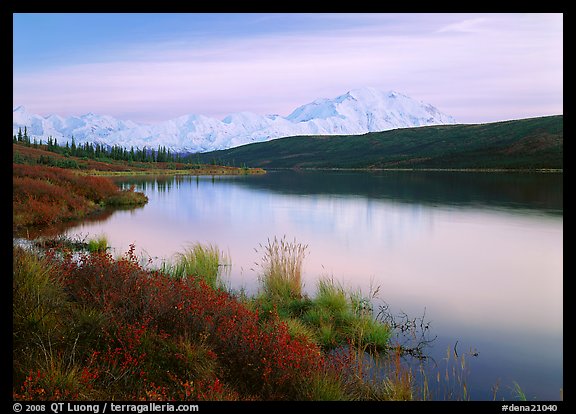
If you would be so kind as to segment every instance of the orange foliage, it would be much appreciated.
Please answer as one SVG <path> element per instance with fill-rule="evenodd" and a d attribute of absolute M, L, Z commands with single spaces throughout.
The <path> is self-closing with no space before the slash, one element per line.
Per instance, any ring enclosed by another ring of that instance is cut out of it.
<path fill-rule="evenodd" d="M 101 177 L 82 176 L 62 168 L 37 165 L 31 165 L 13 164 L 13 207 L 14 223 L 15 227 L 24 226 L 50 224 L 84 216 L 98 208 L 98 204 L 118 194 L 120 190 L 109 178 Z"/>

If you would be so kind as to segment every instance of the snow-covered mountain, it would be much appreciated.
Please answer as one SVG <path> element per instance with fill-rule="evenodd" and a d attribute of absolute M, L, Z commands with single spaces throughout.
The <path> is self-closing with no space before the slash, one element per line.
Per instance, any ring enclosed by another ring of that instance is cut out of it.
<path fill-rule="evenodd" d="M 289 136 L 304 135 L 354 135 L 400 128 L 455 123 L 454 118 L 441 112 L 433 106 L 416 100 L 395 91 L 383 92 L 373 88 L 364 88 L 350 91 L 333 99 L 319 99 L 295 109 L 291 114 L 285 117 L 278 115 L 260 115 L 248 112 L 233 113 L 221 120 L 200 115 L 191 114 L 151 125 L 145 125 L 90 113 L 78 117 L 74 116 L 65 118 L 55 115 L 45 117 L 29 113 L 22 105 L 13 110 L 13 133 L 26 126 L 29 136 L 45 140 L 50 136 L 57 139 L 60 144 L 70 141 L 73 136 L 77 144 L 88 142 L 139 148 L 165 146 L 173 151 L 203 152 L 222 149 Z"/>

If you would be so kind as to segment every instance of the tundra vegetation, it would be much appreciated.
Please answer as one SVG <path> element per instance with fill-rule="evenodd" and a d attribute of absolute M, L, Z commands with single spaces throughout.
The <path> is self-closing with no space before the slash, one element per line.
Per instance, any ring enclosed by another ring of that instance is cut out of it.
<path fill-rule="evenodd" d="M 115 257 L 101 246 L 101 237 L 96 244 L 100 247 L 74 251 L 65 243 L 36 251 L 15 246 L 13 256 L 13 286 L 14 398 L 28 400 L 78 399 L 159 400 L 286 400 L 365 399 L 376 393 L 379 399 L 396 399 L 397 395 L 408 396 L 407 391 L 400 392 L 389 378 L 378 388 L 357 371 L 366 351 L 388 353 L 389 327 L 373 318 L 372 313 L 358 307 L 353 297 L 328 280 L 319 281 L 317 297 L 309 298 L 301 294 L 292 280 L 290 288 L 270 292 L 263 273 L 261 294 L 251 298 L 227 290 L 221 279 L 222 269 L 227 259 L 214 247 L 196 245 L 160 269 L 147 269 L 135 255 L 133 246 L 121 257 Z M 281 242 L 293 253 L 303 252 L 302 246 L 275 239 L 267 248 L 276 249 Z M 272 260 L 287 261 L 299 258 L 278 256 Z"/>

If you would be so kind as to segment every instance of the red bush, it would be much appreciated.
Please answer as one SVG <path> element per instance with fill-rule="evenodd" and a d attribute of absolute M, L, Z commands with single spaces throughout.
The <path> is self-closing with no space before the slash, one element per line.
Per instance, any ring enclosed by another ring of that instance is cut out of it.
<path fill-rule="evenodd" d="M 255 394 L 268 399 L 291 399 L 297 395 L 302 382 L 310 378 L 312 373 L 321 368 L 324 362 L 319 349 L 316 345 L 290 337 L 286 326 L 275 314 L 262 321 L 257 312 L 252 311 L 226 292 L 215 291 L 202 281 L 191 278 L 183 280 L 169 277 L 157 272 L 150 272 L 141 268 L 133 254 L 133 246 L 126 256 L 115 261 L 108 253 L 85 255 L 76 263 L 70 260 L 62 264 L 62 272 L 65 276 L 70 293 L 75 300 L 102 310 L 109 314 L 118 326 L 124 326 L 122 335 L 114 342 L 111 337 L 108 342 L 115 344 L 106 349 L 108 363 L 115 362 L 117 368 L 138 370 L 139 361 L 144 357 L 138 354 L 136 347 L 141 334 L 133 327 L 140 326 L 144 330 L 153 330 L 175 336 L 187 336 L 193 338 L 203 338 L 215 353 L 220 365 L 225 368 L 224 379 L 234 380 L 242 394 Z"/>
<path fill-rule="evenodd" d="M 27 400 L 31 401 L 48 400 L 74 400 L 78 398 L 78 394 L 77 391 L 58 387 L 55 378 L 48 377 L 39 370 L 29 373 L 24 382 L 19 388 L 19 392 L 13 391 L 13 398 L 16 400 Z"/>
<path fill-rule="evenodd" d="M 115 199 L 123 192 L 107 177 L 81 176 L 63 168 L 34 165 L 13 164 L 13 206 L 14 222 L 17 226 L 49 224 L 74 218 L 79 218 L 96 209 L 98 204 Z"/>
<path fill-rule="evenodd" d="M 80 196 L 97 203 L 113 195 L 119 191 L 118 187 L 108 178 L 104 177 L 82 176 L 65 169 L 54 167 L 13 164 L 13 177 L 16 178 L 24 177 L 28 178 L 28 185 L 31 179 L 45 185 L 51 185 L 64 191 Z"/>

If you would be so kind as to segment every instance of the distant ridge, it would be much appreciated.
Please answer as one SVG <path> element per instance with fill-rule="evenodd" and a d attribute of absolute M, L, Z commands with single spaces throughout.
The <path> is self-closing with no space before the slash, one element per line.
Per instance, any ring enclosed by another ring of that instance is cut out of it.
<path fill-rule="evenodd" d="M 414 169 L 563 169 L 563 115 L 543 117 L 481 124 L 466 125 L 462 124 L 398 129 L 381 132 L 373 132 L 358 136 L 314 136 L 281 138 L 273 141 L 246 145 L 228 150 L 211 152 L 199 155 L 199 161 L 225 163 L 267 168 L 305 168 Z"/>
<path fill-rule="evenodd" d="M 201 152 L 230 148 L 254 142 L 262 142 L 286 136 L 321 135 L 333 135 L 337 134 L 356 135 L 369 132 L 419 126 L 455 124 L 454 118 L 441 112 L 430 104 L 417 101 L 396 91 L 382 91 L 369 87 L 350 91 L 333 99 L 322 98 L 301 106 L 285 117 L 278 115 L 260 115 L 248 112 L 233 113 L 220 120 L 197 114 L 191 114 L 151 125 L 138 124 L 134 122 L 118 120 L 110 116 L 90 113 L 80 116 L 63 117 L 52 115 L 45 117 L 28 112 L 23 105 L 13 109 L 13 133 L 26 126 L 30 136 L 45 139 L 50 135 L 61 143 L 70 142 L 72 135 L 78 144 L 87 142 L 143 148 L 154 148 L 164 146 L 174 151 Z"/>

